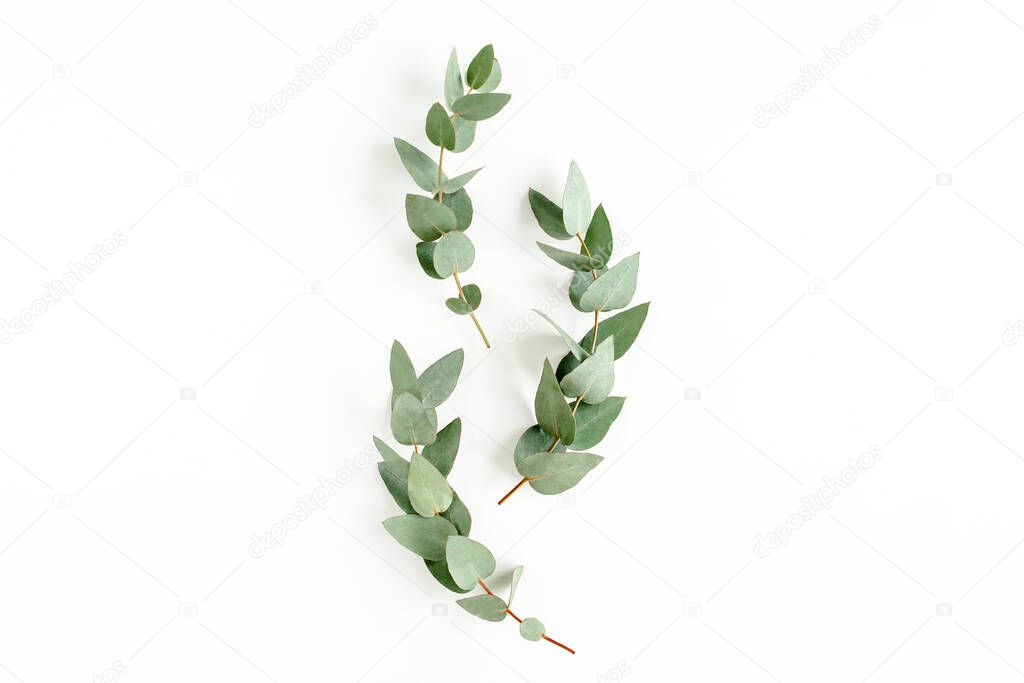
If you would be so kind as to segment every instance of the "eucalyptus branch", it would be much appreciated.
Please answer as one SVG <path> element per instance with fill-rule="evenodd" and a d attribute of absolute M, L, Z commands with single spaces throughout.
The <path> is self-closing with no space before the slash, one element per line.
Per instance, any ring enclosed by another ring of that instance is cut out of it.
<path fill-rule="evenodd" d="M 614 382 L 614 363 L 633 345 L 646 318 L 649 302 L 627 309 L 601 322 L 601 313 L 627 307 L 635 293 L 639 264 L 638 252 L 609 267 L 614 244 L 610 224 L 602 204 L 591 215 L 591 201 L 586 182 L 576 162 L 570 164 L 561 207 L 531 188 L 528 195 L 531 208 L 543 232 L 558 240 L 578 239 L 580 252 L 566 251 L 538 242 L 540 249 L 557 263 L 574 272 L 568 288 L 569 300 L 577 310 L 593 314 L 593 328 L 578 342 L 552 319 L 538 311 L 559 334 L 569 349 L 555 370 L 545 358 L 535 398 L 536 423 L 521 435 L 514 451 L 514 462 L 522 479 L 497 502 L 501 505 L 527 482 L 537 492 L 548 495 L 561 493 L 573 487 L 604 458 L 587 452 L 567 452 L 568 445 L 579 451 L 600 443 L 621 411 L 626 398 L 610 395 Z"/>
<path fill-rule="evenodd" d="M 510 593 L 507 601 L 494 594 L 485 582 L 496 570 L 495 557 L 483 544 L 469 538 L 472 520 L 468 509 L 446 480 L 456 459 L 461 437 L 461 418 L 456 418 L 439 431 L 436 409 L 454 391 L 464 363 L 464 354 L 461 348 L 442 357 L 418 375 L 404 347 L 396 340 L 391 348 L 390 371 L 392 388 L 390 427 L 397 442 L 414 448 L 410 460 L 405 459 L 381 439 L 374 437 L 374 442 L 383 459 L 378 465 L 380 476 L 398 506 L 405 514 L 384 520 L 383 526 L 400 544 L 423 558 L 427 569 L 442 586 L 454 592 L 465 594 L 479 585 L 486 593 L 456 600 L 458 604 L 469 613 L 485 620 L 499 622 L 509 615 L 518 622 L 520 634 L 527 640 L 545 640 L 573 654 L 574 650 L 546 635 L 544 625 L 535 618 L 521 618 L 511 610 L 511 604 L 523 572 L 522 565 L 512 569 Z"/>
<path fill-rule="evenodd" d="M 438 101 L 431 106 L 426 117 L 425 132 L 430 142 L 439 148 L 438 162 L 403 139 L 395 138 L 394 142 L 402 162 L 418 186 L 433 196 L 427 197 L 407 193 L 405 205 L 408 224 L 420 241 L 416 246 L 417 259 L 426 275 L 438 279 L 454 278 L 458 296 L 446 299 L 446 306 L 456 314 L 470 316 L 486 346 L 490 349 L 490 343 L 475 314 L 481 303 L 482 293 L 476 284 L 461 284 L 459 274 L 468 270 L 475 259 L 475 248 L 465 233 L 472 221 L 474 207 L 464 186 L 479 172 L 479 168 L 449 179 L 443 169 L 446 150 L 455 153 L 464 152 L 474 141 L 477 122 L 495 116 L 508 102 L 511 95 L 491 92 L 501 83 L 502 71 L 490 44 L 479 51 L 467 67 L 465 85 L 455 49 L 451 52 L 444 81 L 444 99 L 448 109 Z"/>

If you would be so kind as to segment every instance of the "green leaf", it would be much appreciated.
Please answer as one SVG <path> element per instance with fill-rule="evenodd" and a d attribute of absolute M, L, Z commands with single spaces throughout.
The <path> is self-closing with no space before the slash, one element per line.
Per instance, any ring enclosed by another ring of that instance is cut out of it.
<path fill-rule="evenodd" d="M 416 251 L 417 259 L 423 271 L 429 276 L 436 279 L 445 279 L 434 270 L 433 257 L 437 242 L 418 242 L 416 245 Z"/>
<path fill-rule="evenodd" d="M 452 502 L 448 509 L 441 515 L 450 521 L 455 527 L 461 536 L 468 536 L 471 528 L 472 520 L 469 510 L 457 494 L 454 494 Z"/>
<path fill-rule="evenodd" d="M 464 589 L 456 585 L 453 580 L 448 569 L 446 560 L 443 558 L 439 560 L 424 560 L 426 567 L 438 582 L 447 589 L 459 593 L 466 593 L 470 589 Z"/>
<path fill-rule="evenodd" d="M 602 205 L 598 205 L 588 227 L 585 240 L 586 250 L 581 246 L 581 252 L 589 251 L 589 255 L 600 261 L 604 264 L 610 262 L 613 249 L 613 238 L 609 221 Z"/>
<path fill-rule="evenodd" d="M 440 238 L 434 252 L 434 268 L 436 272 L 444 277 L 450 277 L 457 269 L 460 273 L 470 269 L 475 259 L 475 249 L 471 241 L 461 232 L 448 232 Z"/>
<path fill-rule="evenodd" d="M 408 493 L 407 478 L 392 471 L 385 462 L 377 463 L 379 474 L 387 489 L 395 501 L 402 511 L 408 514 L 414 514 L 415 512 L 408 497 Z"/>
<path fill-rule="evenodd" d="M 566 404 L 562 396 L 562 392 L 556 379 L 549 361 L 545 358 L 541 377 L 535 397 L 535 412 L 539 426 L 548 434 L 554 437 L 558 437 L 563 444 L 570 445 L 575 437 L 575 421 L 570 408 Z"/>
<path fill-rule="evenodd" d="M 455 230 L 457 223 L 456 217 L 451 208 L 428 197 L 407 193 L 405 203 L 407 221 L 412 231 L 423 241 L 431 242 L 439 238 L 445 233 Z"/>
<path fill-rule="evenodd" d="M 576 162 L 572 161 L 570 165 L 564 190 L 562 206 L 564 223 L 567 231 L 573 235 L 581 233 L 586 229 L 591 217 L 591 202 L 589 192 L 583 175 Z"/>
<path fill-rule="evenodd" d="M 475 140 L 476 125 L 476 121 L 469 121 L 459 116 L 455 116 L 453 123 L 455 134 L 455 144 L 451 151 L 458 153 L 462 152 L 469 148 Z"/>
<path fill-rule="evenodd" d="M 481 544 L 468 538 L 455 535 L 447 539 L 445 554 L 451 575 L 456 584 L 463 588 L 471 588 L 480 580 L 484 579 L 491 575 L 495 568 L 495 559 L 489 550 Z"/>
<path fill-rule="evenodd" d="M 514 461 L 517 471 L 522 460 L 531 455 L 538 452 L 547 452 L 551 445 L 554 437 L 544 432 L 539 425 L 533 425 L 522 434 L 517 442 L 514 452 Z M 552 451 L 557 453 L 566 451 L 566 446 L 559 440 Z"/>
<path fill-rule="evenodd" d="M 649 306 L 649 302 L 628 309 L 601 321 L 598 329 L 597 342 L 599 344 L 609 337 L 614 337 L 615 352 L 614 356 L 616 360 L 622 357 L 635 341 L 646 318 Z M 580 364 L 571 354 L 566 354 L 559 364 L 556 375 L 560 379 Z M 585 349 L 594 348 L 594 333 L 592 328 L 580 341 L 580 345 Z"/>
<path fill-rule="evenodd" d="M 405 445 L 429 445 L 436 439 L 436 415 L 432 421 L 429 411 L 419 399 L 410 393 L 400 393 L 394 403 L 391 416 L 391 429 L 396 440 Z"/>
<path fill-rule="evenodd" d="M 483 168 L 481 167 L 455 177 L 451 179 L 446 179 L 442 182 L 440 187 L 445 193 L 459 191 Z"/>
<path fill-rule="evenodd" d="M 478 121 L 487 119 L 497 114 L 508 102 L 511 96 L 503 93 L 471 93 L 456 100 L 452 105 L 453 112 L 470 121 Z"/>
<path fill-rule="evenodd" d="M 473 214 L 473 206 L 467 191 L 463 189 L 452 192 L 446 192 L 441 201 L 452 210 L 456 217 L 456 225 L 454 229 L 460 231 L 464 231 L 471 225 Z M 438 196 L 436 193 L 433 199 L 437 200 Z"/>
<path fill-rule="evenodd" d="M 552 325 L 552 327 L 556 330 L 568 347 L 570 351 L 578 360 L 582 360 L 591 354 L 582 348 L 566 331 L 547 315 L 538 309 L 532 309 Z"/>
<path fill-rule="evenodd" d="M 482 298 L 482 293 L 479 287 L 474 284 L 465 284 L 462 289 L 465 299 L 453 297 L 446 299 L 446 305 L 452 312 L 462 315 L 466 315 L 479 308 Z"/>
<path fill-rule="evenodd" d="M 543 452 L 531 455 L 522 461 L 519 471 L 522 476 L 529 478 L 529 484 L 539 493 L 548 495 L 561 493 L 573 487 L 594 467 L 603 460 L 601 456 L 589 453 L 549 453 Z"/>
<path fill-rule="evenodd" d="M 536 242 L 539 248 L 548 256 L 557 263 L 571 270 L 580 271 L 588 271 L 599 269 L 603 265 L 600 260 L 576 253 L 555 248 L 541 242 Z"/>
<path fill-rule="evenodd" d="M 612 310 L 627 306 L 635 293 L 639 263 L 639 252 L 622 260 L 590 284 L 580 297 L 580 306 L 583 311 Z"/>
<path fill-rule="evenodd" d="M 462 608 L 471 614 L 487 621 L 498 622 L 502 621 L 506 616 L 508 607 L 502 599 L 496 596 L 487 594 L 460 599 L 456 601 Z"/>
<path fill-rule="evenodd" d="M 561 380 L 560 385 L 562 391 L 566 396 L 575 397 L 582 396 L 582 401 L 591 404 L 596 404 L 606 400 L 614 384 L 614 339 L 610 337 L 597 347 L 595 353 L 585 360 L 575 369 L 569 373 Z"/>
<path fill-rule="evenodd" d="M 538 641 L 542 639 L 545 633 L 545 627 L 537 618 L 529 617 L 522 620 L 519 626 L 520 635 L 525 639 L 532 641 Z"/>
<path fill-rule="evenodd" d="M 625 401 L 624 397 L 610 396 L 601 402 L 596 404 L 580 403 L 575 414 L 577 427 L 576 438 L 573 444 L 575 448 L 582 449 L 591 448 L 602 440 L 607 433 L 611 425 L 620 413 Z"/>
<path fill-rule="evenodd" d="M 493 46 L 489 44 L 480 50 L 477 54 L 471 61 L 467 69 L 467 84 L 472 89 L 480 89 L 486 82 L 492 70 L 494 63 L 494 55 Z"/>
<path fill-rule="evenodd" d="M 453 47 L 448 62 L 444 82 L 444 96 L 446 104 L 450 108 L 455 100 L 463 96 L 464 90 L 456 49 Z"/>
<path fill-rule="evenodd" d="M 425 127 L 427 138 L 434 144 L 449 150 L 453 150 L 456 144 L 456 134 L 454 126 L 445 108 L 439 103 L 434 103 L 428 111 Z"/>
<path fill-rule="evenodd" d="M 425 517 L 431 517 L 446 511 L 451 504 L 453 497 L 453 491 L 443 475 L 428 461 L 420 453 L 414 453 L 411 459 L 408 477 L 408 489 L 410 502 L 417 513 Z"/>
<path fill-rule="evenodd" d="M 418 383 L 424 405 L 428 407 L 435 407 L 439 405 L 450 396 L 455 387 L 463 366 L 464 358 L 464 353 L 462 349 L 457 349 L 444 356 L 425 369 L 418 379 Z"/>
<path fill-rule="evenodd" d="M 460 442 L 462 425 L 461 418 L 455 418 L 445 427 L 438 432 L 436 440 L 431 444 L 423 448 L 423 455 L 445 478 L 450 473 L 457 455 Z"/>
<path fill-rule="evenodd" d="M 512 570 L 510 590 L 507 604 L 509 608 L 512 603 L 516 590 L 521 579 L 524 568 L 521 564 Z"/>
<path fill-rule="evenodd" d="M 374 435 L 373 440 L 375 445 L 382 457 L 387 467 L 396 474 L 404 478 L 408 476 L 409 462 L 406 460 L 382 440 Z"/>
<path fill-rule="evenodd" d="M 545 233 L 554 238 L 560 240 L 572 239 L 575 235 L 566 231 L 565 225 L 563 221 L 563 210 L 549 199 L 530 187 L 528 194 L 531 209 L 539 225 Z"/>
<path fill-rule="evenodd" d="M 438 190 L 438 181 L 439 171 L 437 163 L 427 155 L 406 141 L 399 138 L 394 138 L 394 143 L 403 164 L 417 185 L 422 189 L 432 193 Z M 442 183 L 447 177 L 441 174 Z"/>
<path fill-rule="evenodd" d="M 485 93 L 493 92 L 500 83 L 502 78 L 502 73 L 500 63 L 495 58 L 490 74 L 484 84 L 477 89 L 478 92 Z"/>
<path fill-rule="evenodd" d="M 398 395 L 404 392 L 411 393 L 416 399 L 421 397 L 420 390 L 415 369 L 411 360 L 403 345 L 398 341 L 394 339 L 390 354 L 389 368 L 392 387 L 392 404 L 393 406 Z"/>
<path fill-rule="evenodd" d="M 571 278 L 569 286 L 569 299 L 575 309 L 585 312 L 580 306 L 580 298 L 585 290 L 591 285 L 594 279 L 590 272 L 576 271 Z M 598 278 L 608 270 L 605 267 L 596 271 Z"/>
<path fill-rule="evenodd" d="M 439 560 L 445 557 L 446 542 L 449 537 L 458 538 L 456 529 L 449 521 L 440 516 L 436 516 L 427 518 L 412 514 L 387 518 L 383 523 L 386 530 L 402 545 L 413 552 L 428 560 Z"/>

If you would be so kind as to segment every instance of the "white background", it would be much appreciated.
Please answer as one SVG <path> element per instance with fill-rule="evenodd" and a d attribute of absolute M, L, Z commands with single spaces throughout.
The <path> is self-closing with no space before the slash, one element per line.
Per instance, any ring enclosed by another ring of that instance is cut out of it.
<path fill-rule="evenodd" d="M 14 320 L 98 244 L 120 231 L 126 243 L 0 348 L 0 681 L 573 681 L 854 681 L 1019 680 L 1024 674 L 1021 388 L 1024 237 L 1022 187 L 1024 9 L 1009 0 L 845 2 L 444 2 L 275 3 L 265 0 L 0 3 L 0 318 Z M 541 359 L 563 353 L 552 331 L 523 317 L 536 305 L 581 335 L 590 321 L 563 301 L 549 305 L 566 274 L 539 254 L 525 192 L 530 185 L 557 199 L 569 160 L 576 157 L 611 219 L 621 256 L 642 251 L 638 301 L 654 300 L 639 343 L 618 363 L 616 392 L 630 398 L 599 452 L 608 459 L 566 498 L 521 491 L 499 509 L 494 503 L 517 479 L 510 457 L 516 437 L 529 423 Z M 396 510 L 368 457 L 371 433 L 386 435 L 387 345 L 401 338 L 420 368 L 454 346 L 466 347 L 466 374 L 440 418 L 464 417 L 465 433 L 452 481 L 474 514 L 474 535 L 500 556 L 496 587 L 516 563 L 527 567 L 514 607 L 578 650 L 576 657 L 468 615 L 379 524 Z M 421 273 L 400 208 L 412 185 L 390 144 L 394 134 L 426 148 L 422 124 L 454 44 L 465 63 L 482 44 L 493 40 L 512 102 L 447 169 L 487 168 L 471 183 L 477 263 L 464 279 L 484 289 L 480 318 L 496 345 L 486 352 L 470 323 L 442 307 L 455 288 Z M 805 497 L 874 445 L 883 456 L 765 558 L 754 555 L 755 536 L 783 525 Z M 874 15 L 882 26 L 764 128 L 754 125 L 755 106 L 771 100 Z M 323 76 L 257 127 L 249 109 L 278 94 L 301 67 L 362 23 L 373 28 Z M 300 498 L 337 475 L 347 483 L 259 559 L 250 554 L 251 537 L 280 525 Z"/>

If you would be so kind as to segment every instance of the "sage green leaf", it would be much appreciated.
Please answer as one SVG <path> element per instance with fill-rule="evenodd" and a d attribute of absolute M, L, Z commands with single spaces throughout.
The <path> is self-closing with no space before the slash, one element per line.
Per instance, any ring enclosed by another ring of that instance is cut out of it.
<path fill-rule="evenodd" d="M 453 150 L 456 144 L 456 134 L 454 126 L 445 108 L 439 103 L 434 103 L 428 111 L 425 127 L 427 138 L 434 144 L 449 150 Z"/>
<path fill-rule="evenodd" d="M 452 210 L 456 218 L 456 225 L 454 229 L 460 231 L 464 231 L 471 225 L 473 214 L 473 208 L 471 200 L 466 190 L 462 189 L 452 192 L 446 192 L 441 200 L 444 204 Z M 435 193 L 434 197 L 435 201 L 439 198 Z"/>
<path fill-rule="evenodd" d="M 465 537 L 455 535 L 448 538 L 446 543 L 445 554 L 451 575 L 456 584 L 463 588 L 472 588 L 478 581 L 486 578 L 492 574 L 495 568 L 495 559 L 489 550 L 480 543 Z"/>
<path fill-rule="evenodd" d="M 587 358 L 576 368 L 565 376 L 560 383 L 561 390 L 566 396 L 575 397 L 582 397 L 583 403 L 596 404 L 606 400 L 614 384 L 614 338 L 608 338 L 598 346 L 594 354 Z"/>
<path fill-rule="evenodd" d="M 456 50 L 453 46 L 448 62 L 444 82 L 444 96 L 446 104 L 450 108 L 455 100 L 464 95 L 464 88 Z"/>
<path fill-rule="evenodd" d="M 531 209 L 539 225 L 545 233 L 554 238 L 560 240 L 572 239 L 575 235 L 566 231 L 565 225 L 563 221 L 563 210 L 549 199 L 539 192 L 530 187 L 528 194 Z"/>
<path fill-rule="evenodd" d="M 579 405 L 575 414 L 577 428 L 576 437 L 573 444 L 575 448 L 582 449 L 591 448 L 602 440 L 607 433 L 611 425 L 620 413 L 625 401 L 625 397 L 609 396 L 604 401 L 594 404 L 584 402 Z"/>
<path fill-rule="evenodd" d="M 519 471 L 522 476 L 529 478 L 529 484 L 539 493 L 548 495 L 561 493 L 573 487 L 594 467 L 603 460 L 601 456 L 589 453 L 550 453 L 542 452 L 531 455 L 522 461 Z"/>
<path fill-rule="evenodd" d="M 508 102 L 511 96 L 503 93 L 471 93 L 456 100 L 452 106 L 453 112 L 470 121 L 478 121 L 487 119 L 497 114 Z"/>
<path fill-rule="evenodd" d="M 430 412 L 417 397 L 410 393 L 400 393 L 395 400 L 392 408 L 391 421 L 391 429 L 396 440 L 405 445 L 429 445 L 436 439 L 436 412 L 432 417 Z"/>
<path fill-rule="evenodd" d="M 507 603 L 508 607 L 510 607 L 512 603 L 516 590 L 521 579 L 524 568 L 521 564 L 514 568 L 512 572 L 509 596 Z"/>
<path fill-rule="evenodd" d="M 589 192 L 583 175 L 576 162 L 572 161 L 570 165 L 564 190 L 562 206 L 564 223 L 567 231 L 571 234 L 583 233 L 586 229 L 591 217 L 591 202 Z"/>
<path fill-rule="evenodd" d="M 482 294 L 480 288 L 474 284 L 467 284 L 463 286 L 463 294 L 465 299 L 453 297 L 446 299 L 446 305 L 452 312 L 462 315 L 466 315 L 479 308 L 482 298 Z"/>
<path fill-rule="evenodd" d="M 459 116 L 455 116 L 453 123 L 455 134 L 455 144 L 451 151 L 458 153 L 462 152 L 469 148 L 475 140 L 476 122 L 467 120 Z"/>
<path fill-rule="evenodd" d="M 445 477 L 450 473 L 457 455 L 460 443 L 462 426 L 461 418 L 455 418 L 446 426 L 438 432 L 436 440 L 431 444 L 423 448 L 422 452 L 424 457 Z"/>
<path fill-rule="evenodd" d="M 471 528 L 472 520 L 469 510 L 457 494 L 454 494 L 452 502 L 448 509 L 442 513 L 442 517 L 447 519 L 455 526 L 460 536 L 468 536 Z"/>
<path fill-rule="evenodd" d="M 598 329 L 597 342 L 599 344 L 609 337 L 614 337 L 615 355 L 615 360 L 621 358 L 635 341 L 646 318 L 649 306 L 649 302 L 628 309 L 601 321 Z M 560 380 L 569 372 L 579 365 L 579 361 L 570 354 L 566 354 L 560 362 L 556 372 L 556 377 Z M 594 333 L 592 328 L 580 341 L 580 345 L 585 349 L 594 348 Z"/>
<path fill-rule="evenodd" d="M 470 89 L 480 89 L 486 82 L 492 70 L 494 63 L 494 53 L 493 46 L 489 44 L 480 50 L 471 61 L 467 69 L 467 83 Z"/>
<path fill-rule="evenodd" d="M 533 425 L 522 434 L 517 442 L 514 452 L 514 462 L 518 472 L 521 460 L 537 452 L 547 452 L 551 447 L 554 437 L 544 432 L 539 425 Z M 566 446 L 559 440 L 555 445 L 553 452 L 566 452 Z"/>
<path fill-rule="evenodd" d="M 374 435 L 373 440 L 375 445 L 382 457 L 387 467 L 396 474 L 404 478 L 408 476 L 409 462 L 406 460 L 382 440 Z"/>
<path fill-rule="evenodd" d="M 416 371 L 410 358 L 403 345 L 398 341 L 394 339 L 390 354 L 389 369 L 392 386 L 392 407 L 398 395 L 404 392 L 411 393 L 416 399 L 421 397 Z"/>
<path fill-rule="evenodd" d="M 399 138 L 394 138 L 394 143 L 403 164 L 416 184 L 422 189 L 429 192 L 435 192 L 439 189 L 438 184 L 439 171 L 437 163 L 427 155 L 406 141 Z M 448 179 L 441 174 L 442 182 Z"/>
<path fill-rule="evenodd" d="M 420 453 L 414 453 L 411 458 L 408 477 L 408 489 L 410 502 L 417 513 L 425 517 L 431 517 L 446 511 L 451 504 L 453 497 L 453 491 L 443 475 L 428 461 Z"/>
<path fill-rule="evenodd" d="M 387 489 L 395 501 L 402 511 L 408 514 L 414 514 L 415 510 L 412 506 L 408 496 L 408 489 L 407 478 L 392 471 L 385 462 L 378 462 L 377 465 L 379 474 Z"/>
<path fill-rule="evenodd" d="M 412 514 L 387 518 L 383 523 L 386 530 L 402 545 L 413 552 L 428 560 L 439 560 L 445 557 L 446 542 L 449 537 L 459 538 L 455 527 L 446 519 L 440 516 L 424 517 Z"/>
<path fill-rule="evenodd" d="M 529 617 L 522 620 L 519 626 L 519 632 L 523 638 L 532 641 L 538 641 L 542 639 L 545 633 L 545 627 L 537 618 Z"/>
<path fill-rule="evenodd" d="M 471 241 L 461 232 L 448 232 L 438 241 L 434 253 L 434 268 L 436 272 L 444 277 L 450 277 L 457 269 L 460 273 L 470 269 L 475 259 L 475 249 Z"/>
<path fill-rule="evenodd" d="M 418 262 L 425 273 L 429 276 L 436 279 L 446 279 L 434 270 L 433 257 L 437 242 L 418 242 L 416 245 L 416 253 Z"/>
<path fill-rule="evenodd" d="M 463 366 L 464 358 L 464 353 L 462 349 L 456 349 L 434 362 L 419 376 L 418 381 L 422 396 L 423 403 L 428 407 L 435 407 L 439 405 L 450 396 L 455 387 Z"/>
<path fill-rule="evenodd" d="M 580 298 L 580 306 L 583 311 L 612 310 L 627 306 L 635 293 L 639 263 L 639 252 L 624 259 L 600 276 L 587 287 Z"/>
<path fill-rule="evenodd" d="M 609 221 L 602 205 L 598 205 L 588 227 L 585 240 L 586 250 L 581 245 L 581 250 L 584 254 L 589 250 L 589 255 L 605 264 L 610 261 L 613 249 L 613 238 Z"/>
<path fill-rule="evenodd" d="M 571 445 L 575 437 L 575 421 L 570 408 L 566 404 L 562 397 L 562 393 L 549 361 L 545 359 L 540 380 L 535 397 L 535 412 L 539 426 L 550 436 L 559 438 L 561 442 L 567 445 Z"/>
<path fill-rule="evenodd" d="M 460 599 L 456 601 L 462 608 L 471 614 L 482 619 L 493 622 L 501 622 L 506 616 L 508 607 L 502 599 L 496 596 L 487 594 Z"/>
<path fill-rule="evenodd" d="M 481 167 L 455 177 L 450 179 L 446 179 L 442 182 L 440 187 L 445 193 L 459 191 L 483 168 Z"/>
<path fill-rule="evenodd" d="M 573 252 L 555 248 L 541 242 L 537 242 L 538 247 L 548 256 L 557 263 L 571 270 L 580 271 L 588 271 L 599 269 L 603 264 L 597 259 Z"/>
<path fill-rule="evenodd" d="M 421 195 L 407 194 L 405 201 L 407 221 L 412 231 L 423 241 L 431 242 L 439 238 L 445 233 L 456 229 L 457 222 L 456 217 L 452 209 L 442 203 Z"/>
<path fill-rule="evenodd" d="M 501 83 L 502 73 L 499 61 L 495 59 L 490 73 L 486 81 L 477 90 L 478 92 L 485 93 L 492 92 Z"/>
<path fill-rule="evenodd" d="M 443 558 L 439 560 L 424 560 L 426 567 L 438 582 L 447 589 L 454 592 L 461 593 L 469 592 L 469 589 L 464 589 L 456 585 L 449 572 L 446 560 Z"/>
<path fill-rule="evenodd" d="M 575 271 L 570 281 L 569 290 L 569 299 L 575 309 L 585 312 L 589 312 L 581 308 L 580 299 L 585 291 L 594 281 L 593 275 L 589 272 L 581 271 Z M 605 267 L 596 271 L 598 278 L 608 270 Z"/>
<path fill-rule="evenodd" d="M 556 330 L 568 347 L 570 351 L 579 361 L 591 355 L 579 345 L 572 336 L 547 315 L 538 309 L 532 309 L 547 321 Z"/>

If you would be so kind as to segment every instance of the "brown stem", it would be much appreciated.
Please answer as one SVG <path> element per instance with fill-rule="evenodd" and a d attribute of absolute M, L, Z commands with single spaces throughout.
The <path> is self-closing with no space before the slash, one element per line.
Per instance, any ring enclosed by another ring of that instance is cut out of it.
<path fill-rule="evenodd" d="M 599 310 L 594 310 L 594 323 L 593 336 L 590 353 L 595 353 L 597 342 L 597 336 L 599 325 Z M 585 253 L 588 257 L 592 257 L 588 247 L 578 232 L 577 236 Z M 597 276 L 596 270 L 592 269 L 590 271 L 592 277 L 596 282 Z"/>
<path fill-rule="evenodd" d="M 442 186 L 442 182 L 443 172 L 442 173 L 444 150 L 446 149 L 441 145 L 438 166 L 439 167 L 437 183 L 440 189 L 439 191 L 438 198 L 439 203 L 443 203 L 443 199 L 444 191 Z"/>
<path fill-rule="evenodd" d="M 576 654 L 575 650 L 574 650 L 563 644 L 551 638 L 546 635 L 542 635 L 542 638 L 547 641 L 567 651 L 571 654 Z"/>
<path fill-rule="evenodd" d="M 574 650 L 559 642 L 543 634 L 542 638 L 564 649 L 572 654 L 577 654 Z M 487 594 L 493 596 L 494 594 L 484 582 L 482 579 L 478 578 L 478 582 Z M 508 608 L 506 608 L 505 612 L 518 622 L 522 623 L 523 620 L 515 614 Z"/>
<path fill-rule="evenodd" d="M 532 479 L 528 477 L 523 477 L 515 486 L 498 501 L 498 505 L 502 504 L 510 497 L 521 487 Z"/>

